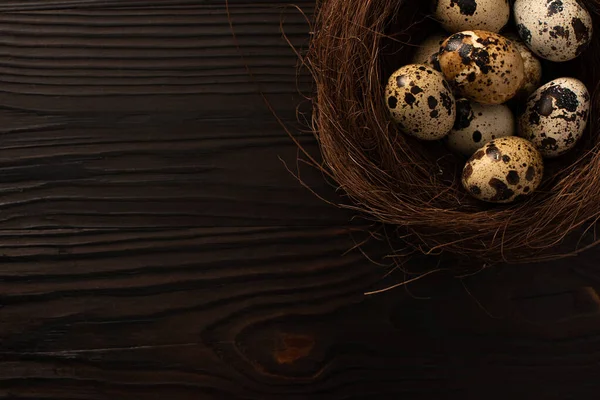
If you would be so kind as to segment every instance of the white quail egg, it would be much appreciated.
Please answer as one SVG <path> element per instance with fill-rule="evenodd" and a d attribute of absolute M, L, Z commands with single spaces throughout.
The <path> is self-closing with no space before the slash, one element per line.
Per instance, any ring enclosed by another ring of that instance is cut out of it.
<path fill-rule="evenodd" d="M 436 0 L 434 4 L 434 15 L 446 30 L 453 33 L 465 30 L 477 29 L 495 32 L 499 32 L 509 20 L 510 14 L 510 7 L 507 0 Z"/>
<path fill-rule="evenodd" d="M 544 85 L 535 91 L 528 99 L 526 109 L 519 119 L 519 136 L 532 142 L 544 157 L 557 157 L 575 146 L 576 142 L 581 138 L 587 124 L 590 104 L 590 95 L 585 85 L 580 81 L 574 78 L 559 78 Z"/>
<path fill-rule="evenodd" d="M 453 128 L 446 138 L 448 147 L 457 152 L 469 157 L 486 143 L 494 139 L 514 135 L 515 127 L 515 120 L 512 113 L 508 107 L 504 105 L 484 105 L 464 99 L 460 99 L 456 101 L 457 117 Z"/>
<path fill-rule="evenodd" d="M 402 67 L 391 75 L 388 81 L 385 92 L 385 101 L 393 119 L 404 133 L 411 135 L 423 140 L 437 140 L 445 136 L 453 126 L 455 118 L 455 101 L 451 90 L 441 73 L 425 65 L 411 64 Z"/>
<path fill-rule="evenodd" d="M 593 31 L 592 18 L 580 0 L 517 0 L 514 5 L 514 12 L 517 29 L 523 41 L 534 53 L 543 58 L 557 62 L 567 61 L 573 59 L 582 53 L 588 46 L 591 40 Z"/>
<path fill-rule="evenodd" d="M 424 64 L 434 68 L 434 69 L 438 69 L 435 61 L 435 57 L 439 51 L 441 45 L 448 36 L 447 34 L 438 33 L 434 33 L 425 39 L 418 47 L 412 58 L 411 63 L 418 64 Z"/>
<path fill-rule="evenodd" d="M 542 77 L 542 66 L 540 62 L 530 49 L 515 35 L 510 34 L 506 36 L 509 40 L 511 40 L 519 52 L 523 60 L 524 66 L 524 81 L 516 96 L 520 100 L 524 100 L 539 87 Z"/>

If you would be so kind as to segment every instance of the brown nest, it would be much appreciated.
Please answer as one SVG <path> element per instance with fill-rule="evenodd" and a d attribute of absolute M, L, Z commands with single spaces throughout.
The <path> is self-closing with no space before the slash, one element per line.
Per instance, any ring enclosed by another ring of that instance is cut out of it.
<path fill-rule="evenodd" d="M 352 201 L 351 207 L 376 221 L 397 227 L 396 232 L 411 248 L 427 254 L 447 252 L 486 262 L 520 262 L 555 258 L 574 254 L 597 242 L 592 228 L 600 215 L 600 137 L 596 111 L 598 104 L 597 86 L 600 73 L 600 32 L 596 32 L 591 47 L 574 61 L 558 64 L 544 63 L 545 81 L 561 76 L 573 76 L 583 81 L 592 94 L 591 119 L 583 139 L 569 155 L 546 163 L 546 175 L 540 189 L 527 200 L 508 206 L 489 205 L 472 200 L 461 187 L 460 174 L 465 160 L 451 154 L 438 144 L 420 142 L 401 134 L 391 121 L 383 97 L 383 89 L 388 76 L 396 69 L 408 63 L 417 45 L 437 25 L 428 15 L 429 2 L 414 0 L 322 0 L 318 6 L 313 39 L 304 63 L 314 76 L 316 84 L 313 121 L 315 134 L 320 144 L 325 168 Z M 580 239 L 584 232 L 592 232 L 586 246 L 579 242 L 564 249 L 565 238 L 573 233 Z M 583 0 L 596 24 L 599 19 L 600 0 Z"/>

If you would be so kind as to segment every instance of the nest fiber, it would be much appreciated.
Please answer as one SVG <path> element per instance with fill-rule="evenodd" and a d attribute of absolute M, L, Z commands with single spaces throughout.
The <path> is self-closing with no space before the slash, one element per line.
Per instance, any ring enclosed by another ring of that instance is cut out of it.
<path fill-rule="evenodd" d="M 398 228 L 393 232 L 413 249 L 426 253 L 447 252 L 486 262 L 520 262 L 554 258 L 576 253 L 596 243 L 593 227 L 600 214 L 600 138 L 596 112 L 598 104 L 597 88 L 600 71 L 600 32 L 596 33 L 590 48 L 575 60 L 566 63 L 544 64 L 544 81 L 562 76 L 573 76 L 584 82 L 592 94 L 591 117 L 583 139 L 567 156 L 547 161 L 545 177 L 539 190 L 527 200 L 506 206 L 484 204 L 470 198 L 460 184 L 461 170 L 465 160 L 448 152 L 442 144 L 420 142 L 400 133 L 391 120 L 382 95 L 388 77 L 394 70 L 408 63 L 417 46 L 437 25 L 429 15 L 429 2 L 414 0 L 323 0 L 318 6 L 312 43 L 304 61 L 317 82 L 314 100 L 314 130 L 320 145 L 325 168 L 349 197 L 353 207 L 371 219 Z M 600 1 L 583 0 L 597 25 Z M 587 242 L 579 241 L 586 232 Z M 564 241 L 574 235 L 577 241 Z"/>

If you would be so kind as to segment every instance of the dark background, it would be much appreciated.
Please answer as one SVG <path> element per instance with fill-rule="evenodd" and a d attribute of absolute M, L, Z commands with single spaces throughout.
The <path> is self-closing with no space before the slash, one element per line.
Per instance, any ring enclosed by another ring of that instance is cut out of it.
<path fill-rule="evenodd" d="M 301 91 L 310 92 L 310 78 L 296 75 L 296 57 L 282 38 L 280 23 L 295 46 L 307 44 L 309 27 L 301 13 L 283 2 L 231 0 L 230 9 L 240 49 L 231 35 L 224 0 L 2 0 L 0 10 L 0 399 L 434 399 L 456 397 L 478 399 L 577 399 L 597 397 L 600 386 L 600 270 L 597 251 L 551 264 L 488 268 L 473 276 L 458 277 L 441 272 L 384 294 L 368 296 L 362 294 L 415 276 L 394 271 L 383 281 L 388 268 L 370 263 L 352 246 L 361 241 L 363 221 L 349 222 L 353 214 L 317 199 L 286 170 L 296 171 L 297 149 L 257 94 L 262 90 L 285 123 L 294 124 Z M 301 166 L 301 178 L 318 193 L 335 201 L 337 194 L 317 170 Z M 367 246 L 372 258 L 386 262 L 387 244 L 376 242 Z M 310 134 L 297 133 L 298 140 L 316 155 L 318 147 Z M 315 4 L 305 0 L 295 2 L 310 15 Z M 250 67 L 256 80 L 250 78 L 244 64 Z"/>

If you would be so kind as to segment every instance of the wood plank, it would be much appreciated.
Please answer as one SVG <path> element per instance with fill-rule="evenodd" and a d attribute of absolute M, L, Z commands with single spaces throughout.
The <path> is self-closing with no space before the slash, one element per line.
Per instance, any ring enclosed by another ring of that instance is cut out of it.
<path fill-rule="evenodd" d="M 3 260 L 0 293 L 0 393 L 35 398 L 162 398 L 335 399 L 405 396 L 413 398 L 454 395 L 497 398 L 515 393 L 558 399 L 587 392 L 594 385 L 600 348 L 600 314 L 597 309 L 572 300 L 586 297 L 578 288 L 591 282 L 586 278 L 546 264 L 525 271 L 514 268 L 488 270 L 462 281 L 448 274 L 435 275 L 402 289 L 375 296 L 363 297 L 363 291 L 387 284 L 379 281 L 382 271 L 366 263 L 360 252 L 346 252 L 351 230 L 334 228 L 210 228 L 152 232 L 91 230 L 1 231 Z M 572 306 L 572 312 L 542 321 L 530 319 L 524 302 L 555 297 L 537 304 L 537 308 Z M 394 274 L 390 281 L 404 279 L 402 274 Z"/>
<path fill-rule="evenodd" d="M 7 228 L 71 227 L 76 228 L 102 227 L 221 226 L 284 225 L 323 225 L 331 222 L 346 223 L 351 215 L 321 201 L 302 186 L 288 169 L 296 171 L 298 151 L 294 144 L 277 123 L 241 120 L 196 120 L 192 114 L 174 122 L 170 114 L 145 115 L 125 117 L 111 115 L 101 121 L 76 119 L 32 117 L 28 114 L 0 111 L 0 120 L 4 120 L 3 151 L 0 157 L 0 190 L 3 194 L 0 204 L 0 227 Z M 314 191 L 334 199 L 333 189 L 317 169 L 301 166 L 302 179 L 310 182 Z M 313 138 L 302 134 L 298 140 L 314 152 L 318 151 Z"/>
<path fill-rule="evenodd" d="M 63 2 L 44 4 L 74 5 L 56 12 L 27 7 L 25 11 L 0 12 L 0 105 L 0 130 L 3 134 L 3 152 L 0 158 L 0 188 L 3 192 L 1 226 L 5 228 L 73 227 L 78 228 L 287 225 L 322 225 L 330 221 L 345 223 L 350 214 L 336 211 L 302 188 L 286 168 L 296 170 L 297 149 L 256 92 L 262 89 L 290 129 L 295 130 L 295 107 L 299 101 L 298 90 L 306 89 L 307 76 L 295 77 L 296 57 L 281 36 L 279 22 L 285 17 L 285 30 L 296 45 L 307 39 L 306 22 L 301 14 L 267 4 L 235 3 L 230 9 L 239 41 L 233 40 L 223 4 L 196 2 L 185 7 L 169 1 L 170 7 L 110 8 L 110 2 Z M 322 195 L 334 199 L 333 190 L 316 169 L 304 168 L 301 175 Z M 299 135 L 299 141 L 316 154 L 316 143 L 310 134 Z M 257 82 L 250 80 L 245 63 L 252 69 Z M 78 5 L 103 6 L 92 10 Z"/>
<path fill-rule="evenodd" d="M 281 112 L 287 111 L 288 118 L 300 98 L 296 93 L 309 91 L 309 77 L 301 74 L 295 80 L 297 58 L 282 36 L 280 25 L 294 46 L 306 45 L 308 39 L 306 18 L 295 8 L 233 1 L 228 12 L 237 35 L 234 40 L 223 3 L 183 2 L 190 5 L 177 7 L 178 2 L 156 2 L 170 7 L 164 8 L 148 5 L 134 9 L 121 7 L 109 8 L 116 2 L 47 2 L 45 8 L 54 4 L 58 7 L 73 6 L 57 12 L 39 11 L 36 2 L 21 6 L 6 5 L 0 17 L 0 27 L 3 33 L 0 43 L 0 101 L 5 107 L 28 111 L 68 114 L 131 113 L 174 112 L 195 112 L 198 117 L 248 116 L 267 115 L 268 111 L 257 94 L 258 90 L 270 95 L 269 100 Z M 255 81 L 248 79 L 247 67 L 251 68 Z M 104 8 L 88 10 L 88 6 Z"/>

